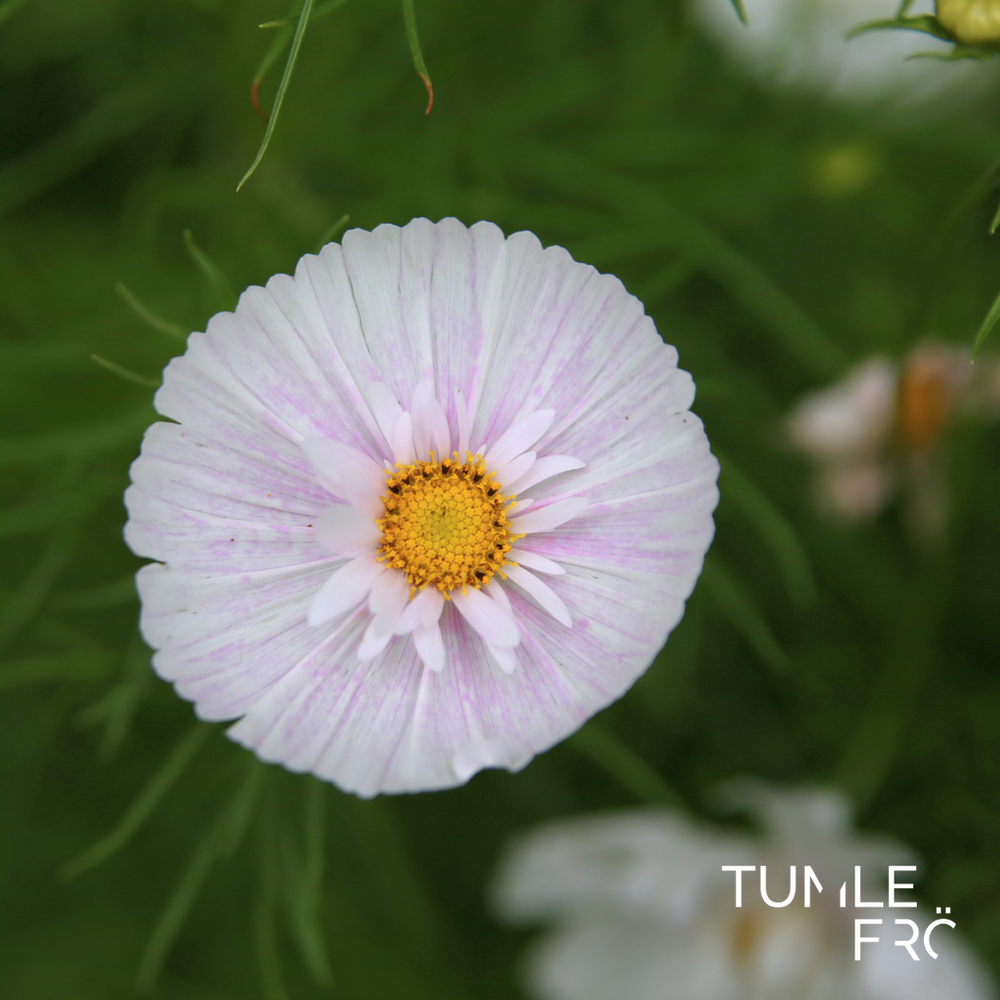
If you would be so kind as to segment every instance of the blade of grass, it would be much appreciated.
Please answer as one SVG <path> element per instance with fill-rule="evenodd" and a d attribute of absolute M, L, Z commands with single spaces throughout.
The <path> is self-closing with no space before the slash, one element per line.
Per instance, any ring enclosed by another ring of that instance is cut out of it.
<path fill-rule="evenodd" d="M 154 988 L 161 968 L 174 942 L 196 901 L 214 863 L 231 856 L 239 846 L 251 818 L 265 767 L 251 756 L 246 779 L 233 797 L 219 812 L 214 823 L 196 846 L 176 886 L 153 929 L 142 954 L 136 978 L 136 989 L 142 993 L 148 993 Z"/>
<path fill-rule="evenodd" d="M 741 635 L 763 664 L 779 675 L 787 675 L 791 665 L 786 653 L 781 649 L 759 611 L 743 588 L 736 581 L 715 555 L 706 559 L 699 582 L 734 629 Z"/>
<path fill-rule="evenodd" d="M 635 182 L 586 159 L 534 144 L 529 148 L 519 147 L 517 158 L 510 161 L 511 169 L 539 177 L 562 192 L 611 205 L 624 214 L 647 240 L 646 253 L 656 248 L 671 248 L 680 252 L 716 280 L 757 317 L 791 355 L 819 381 L 831 381 L 847 367 L 846 356 L 804 312 L 747 256 L 736 249 L 710 228 L 693 219 L 687 218 L 664 197 Z"/>
<path fill-rule="evenodd" d="M 317 254 L 325 246 L 334 240 L 348 224 L 350 220 L 350 214 L 345 214 L 328 227 L 321 237 L 317 250 Z"/>
<path fill-rule="evenodd" d="M 75 490 L 55 495 L 0 511 L 0 539 L 47 529 L 86 517 L 93 513 L 104 499 L 120 491 L 121 483 L 117 477 L 101 477 Z"/>
<path fill-rule="evenodd" d="M 716 452 L 722 471 L 720 482 L 724 496 L 738 507 L 770 549 L 790 599 L 798 607 L 809 607 L 817 598 L 817 589 L 808 554 L 794 529 L 785 516 L 758 487 L 729 460 Z"/>
<path fill-rule="evenodd" d="M 72 558 L 78 539 L 77 524 L 71 523 L 56 529 L 35 565 L 20 582 L 0 612 L 0 654 L 27 625 L 45 600 L 60 575 Z"/>
<path fill-rule="evenodd" d="M 4 0 L 0 5 L 0 25 L 7 21 L 10 17 L 27 4 L 28 0 Z"/>
<path fill-rule="evenodd" d="M 114 362 L 92 353 L 91 359 L 102 367 L 129 382 L 148 388 L 159 388 L 160 380 L 145 376 L 124 367 Z"/>
<path fill-rule="evenodd" d="M 88 611 L 120 606 L 138 601 L 134 576 L 130 574 L 124 578 L 108 584 L 53 594 L 50 601 L 50 607 L 57 611 Z"/>
<path fill-rule="evenodd" d="M 276 805 L 273 797 L 265 794 L 262 798 L 260 820 L 257 827 L 257 883 L 254 910 L 254 932 L 261 990 L 266 1000 L 289 1000 L 289 995 L 283 980 L 277 931 L 277 907 L 278 885 L 281 878 L 277 854 L 275 831 Z"/>
<path fill-rule="evenodd" d="M 1000 318 L 1000 294 L 998 294 L 975 336 L 970 360 L 975 361 L 980 349 L 988 336 Z M 1000 211 L 998 211 L 998 219 L 1000 219 Z"/>
<path fill-rule="evenodd" d="M 121 281 L 114 286 L 116 292 L 137 317 L 154 329 L 174 339 L 185 340 L 188 333 L 178 324 L 174 323 L 159 316 L 142 303 Z"/>
<path fill-rule="evenodd" d="M 215 262 L 198 246 L 194 239 L 190 229 L 185 229 L 183 235 L 184 242 L 189 254 L 196 265 L 201 271 L 215 295 L 220 308 L 226 311 L 232 311 L 235 307 L 237 299 L 231 285 L 225 275 Z"/>
<path fill-rule="evenodd" d="M 116 826 L 107 834 L 61 868 L 59 873 L 63 879 L 70 880 L 97 866 L 123 848 L 141 828 L 189 765 L 203 745 L 212 731 L 212 727 L 199 722 L 177 742 L 160 767 L 129 806 Z"/>
<path fill-rule="evenodd" d="M 168 107 L 185 103 L 199 84 L 198 76 L 191 72 L 191 63 L 171 61 L 154 67 L 143 76 L 135 78 L 99 100 L 93 107 L 62 130 L 0 168 L 0 217 L 33 200 L 59 181 L 76 173 L 109 146 L 123 138 Z"/>
<path fill-rule="evenodd" d="M 732 5 L 738 17 L 742 24 L 748 25 L 749 21 L 747 13 L 744 5 L 743 0 L 731 0 Z"/>
<path fill-rule="evenodd" d="M 304 963 L 319 986 L 326 987 L 332 986 L 333 978 L 325 946 L 320 914 L 325 857 L 325 844 L 323 798 L 326 791 L 325 786 L 318 780 L 310 779 L 305 788 L 303 820 L 304 850 L 301 862 L 296 858 L 291 836 L 286 836 L 283 846 L 285 899 L 288 911 L 290 929 Z"/>
<path fill-rule="evenodd" d="M 421 49 L 417 29 L 413 0 L 402 0 L 406 33 L 415 70 L 425 85 L 428 95 L 428 104 L 424 115 L 429 115 L 433 106 L 434 97 L 433 88 Z"/>
<path fill-rule="evenodd" d="M 307 25 L 313 8 L 314 0 L 304 0 L 297 23 L 282 77 L 278 87 L 271 112 L 268 118 L 264 137 L 253 162 L 237 186 L 238 192 L 258 167 L 269 145 L 301 47 Z"/>
<path fill-rule="evenodd" d="M 998 207 L 990 223 L 988 231 L 990 235 L 994 234 L 1000 224 L 1000 204 Z"/>
<path fill-rule="evenodd" d="M 137 631 L 124 657 L 123 669 L 117 682 L 99 699 L 85 708 L 79 715 L 80 722 L 87 727 L 104 723 L 105 731 L 98 748 L 98 758 L 106 762 L 112 760 L 120 749 L 127 735 L 129 727 L 141 701 L 151 689 L 153 673 L 150 662 L 150 651 Z"/>
<path fill-rule="evenodd" d="M 328 2 L 315 8 L 311 17 L 311 23 L 315 23 L 331 13 L 348 1 L 346 0 L 328 0 Z M 259 24 L 258 27 L 262 29 L 275 28 L 280 28 L 292 24 L 292 17 L 286 17 Z"/>
<path fill-rule="evenodd" d="M 683 800 L 652 767 L 614 736 L 593 722 L 588 722 L 585 726 L 568 738 L 567 743 L 596 763 L 639 799 L 650 804 L 683 808 Z"/>
<path fill-rule="evenodd" d="M 136 438 L 157 416 L 150 405 L 145 405 L 139 409 L 103 423 L 81 428 L 71 427 L 18 439 L 0 441 L 0 464 L 47 462 L 55 458 L 68 456 L 81 458 L 98 453 L 110 451 Z"/>
<path fill-rule="evenodd" d="M 0 667 L 0 692 L 28 685 L 62 680 L 79 681 L 98 680 L 106 676 L 114 658 L 106 651 L 94 650 L 61 655 L 44 655 L 28 657 L 7 663 Z"/>
<path fill-rule="evenodd" d="M 847 744 L 833 781 L 849 793 L 858 809 L 862 810 L 873 800 L 892 768 L 925 680 L 933 663 L 935 641 L 944 620 L 952 590 L 953 576 L 946 551 L 926 560 L 918 575 L 910 581 L 906 598 L 888 641 L 882 668 L 875 678 L 855 730 Z"/>

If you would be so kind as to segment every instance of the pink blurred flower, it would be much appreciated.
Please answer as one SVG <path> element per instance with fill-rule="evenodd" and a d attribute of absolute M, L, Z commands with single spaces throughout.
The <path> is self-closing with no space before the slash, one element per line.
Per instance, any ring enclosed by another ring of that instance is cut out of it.
<path fill-rule="evenodd" d="M 993 419 L 1000 401 L 1000 367 L 995 358 L 984 357 L 974 366 L 970 365 L 968 348 L 927 340 L 917 345 L 899 365 L 882 355 L 864 361 L 833 386 L 807 394 L 794 407 L 787 420 L 787 432 L 792 445 L 812 460 L 816 468 L 816 494 L 818 506 L 848 521 L 859 521 L 874 516 L 889 502 L 895 492 L 902 492 L 915 533 L 925 537 L 937 537 L 943 530 L 947 505 L 943 451 L 948 429 L 957 418 Z"/>
<path fill-rule="evenodd" d="M 168 367 L 155 406 L 172 421 L 153 424 L 132 470 L 126 538 L 135 552 L 159 561 L 139 571 L 143 634 L 156 651 L 153 665 L 206 720 L 239 719 L 229 734 L 266 760 L 318 775 L 360 795 L 451 787 L 486 766 L 517 770 L 629 688 L 680 618 L 712 536 L 717 470 L 700 422 L 689 411 L 695 387 L 638 303 L 619 282 L 522 232 L 507 239 L 490 223 L 466 227 L 452 219 L 351 232 L 296 268 L 244 293 L 235 312 L 219 314 Z"/>

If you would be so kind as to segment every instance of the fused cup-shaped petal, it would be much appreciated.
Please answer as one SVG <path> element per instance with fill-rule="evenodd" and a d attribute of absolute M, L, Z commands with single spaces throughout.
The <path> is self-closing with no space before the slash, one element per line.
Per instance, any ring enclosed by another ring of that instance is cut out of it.
<path fill-rule="evenodd" d="M 680 617 L 712 536 L 718 470 L 699 420 L 689 412 L 695 387 L 638 302 L 615 280 L 522 232 L 505 239 L 497 226 L 448 220 L 357 231 L 242 296 L 235 312 L 218 314 L 168 367 L 155 406 L 169 420 L 150 427 L 132 471 L 126 539 L 134 551 L 157 561 L 139 572 L 143 635 L 155 650 L 154 667 L 207 720 L 239 719 L 228 733 L 266 760 L 320 776 L 362 796 L 460 785 L 484 766 L 517 770 L 627 690 L 652 659 Z"/>

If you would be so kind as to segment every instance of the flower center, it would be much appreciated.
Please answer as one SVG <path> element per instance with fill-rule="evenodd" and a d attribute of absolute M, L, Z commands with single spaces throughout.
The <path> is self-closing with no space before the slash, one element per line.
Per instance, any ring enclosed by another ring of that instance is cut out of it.
<path fill-rule="evenodd" d="M 482 457 L 467 454 L 467 461 L 459 464 L 457 452 L 452 459 L 407 464 L 387 473 L 388 492 L 383 498 L 386 514 L 377 522 L 384 533 L 377 558 L 402 571 L 415 590 L 432 584 L 448 598 L 450 590 L 469 586 L 479 589 L 501 570 L 513 542 L 521 536 L 511 536 L 504 507 L 508 498 L 502 497 L 500 484 L 488 473 Z"/>

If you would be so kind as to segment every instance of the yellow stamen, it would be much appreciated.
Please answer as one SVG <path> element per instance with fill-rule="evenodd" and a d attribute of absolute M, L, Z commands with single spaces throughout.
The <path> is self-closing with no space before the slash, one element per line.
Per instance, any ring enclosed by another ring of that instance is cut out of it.
<path fill-rule="evenodd" d="M 414 591 L 433 585 L 448 598 L 455 588 L 482 588 L 510 561 L 505 558 L 515 540 L 524 536 L 511 534 L 504 509 L 509 498 L 502 496 L 500 484 L 487 471 L 482 456 L 466 453 L 467 460 L 460 464 L 457 452 L 450 458 L 437 462 L 432 451 L 430 461 L 398 466 L 387 474 L 387 492 L 383 499 L 386 514 L 377 522 L 384 533 L 377 557 L 392 567 L 402 570 Z"/>

